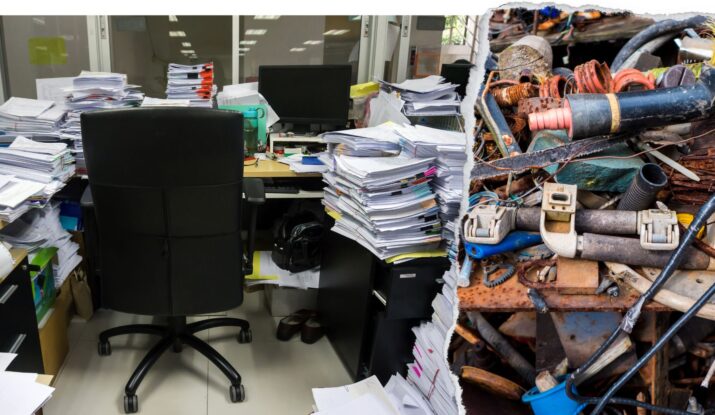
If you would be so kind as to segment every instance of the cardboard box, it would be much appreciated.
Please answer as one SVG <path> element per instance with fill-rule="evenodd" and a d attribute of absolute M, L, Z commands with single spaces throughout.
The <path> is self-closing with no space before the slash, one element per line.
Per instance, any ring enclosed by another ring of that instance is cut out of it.
<path fill-rule="evenodd" d="M 66 278 L 61 287 L 57 290 L 57 294 L 55 302 L 55 312 L 60 314 L 65 323 L 68 327 L 75 312 L 74 307 L 74 303 L 71 288 L 71 283 L 70 278 Z"/>
<path fill-rule="evenodd" d="M 268 309 L 273 317 L 284 317 L 302 309 L 310 309 L 315 310 L 317 307 L 317 299 L 318 289 L 301 289 L 286 287 L 281 287 L 273 285 L 266 285 L 265 290 L 266 304 Z"/>
<path fill-rule="evenodd" d="M 41 351 L 45 373 L 56 377 L 67 355 L 69 348 L 66 317 L 62 312 L 58 311 L 53 307 L 45 314 L 45 318 L 38 324 Z"/>

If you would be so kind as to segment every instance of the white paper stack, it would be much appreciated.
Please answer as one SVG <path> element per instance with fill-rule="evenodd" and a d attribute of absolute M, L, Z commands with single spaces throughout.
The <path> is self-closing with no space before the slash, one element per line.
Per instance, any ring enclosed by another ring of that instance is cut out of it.
<path fill-rule="evenodd" d="M 365 414 L 376 415 L 401 415 L 400 411 L 376 377 L 372 376 L 354 384 L 331 388 L 313 388 L 312 392 L 317 410 L 313 415 L 361 415 Z"/>
<path fill-rule="evenodd" d="M 21 135 L 43 141 L 58 141 L 60 137 L 60 127 L 65 117 L 66 110 L 63 107 L 55 105 L 53 101 L 12 97 L 0 107 L 0 131 L 4 131 L 6 135 L 13 136 Z"/>
<path fill-rule="evenodd" d="M 37 412 L 52 396 L 54 388 L 37 382 L 38 374 L 34 373 L 30 373 L 6 371 L 7 367 L 17 355 L 13 353 L 0 353 L 0 405 L 3 415 L 31 415 Z"/>
<path fill-rule="evenodd" d="M 159 98 L 145 97 L 141 105 L 142 108 L 149 107 L 189 107 L 191 103 L 189 99 L 163 99 Z"/>
<path fill-rule="evenodd" d="M 80 118 L 82 112 L 100 109 L 108 109 L 134 107 L 139 106 L 145 95 L 139 91 L 140 86 L 128 84 L 126 74 L 82 71 L 79 76 L 74 78 L 71 88 L 67 89 L 67 97 L 65 105 L 69 110 L 66 121 L 63 125 L 61 131 L 61 137 L 72 141 L 71 150 L 75 157 L 77 166 L 77 173 L 86 174 L 86 166 L 83 151 Z"/>
<path fill-rule="evenodd" d="M 459 108 L 460 104 L 459 97 L 456 91 L 457 84 L 446 83 L 443 77 L 436 75 L 432 75 L 427 77 L 418 79 L 410 79 L 398 84 L 380 81 L 382 89 L 388 91 L 394 91 L 399 93 L 401 98 L 404 102 L 403 112 L 408 116 L 446 116 L 459 114 Z"/>
<path fill-rule="evenodd" d="M 444 227 L 443 238 L 450 241 L 455 240 L 454 229 L 447 229 L 446 224 L 456 219 L 459 213 L 459 209 L 462 198 L 464 179 L 463 168 L 467 160 L 466 149 L 466 136 L 464 132 L 447 131 L 418 125 L 396 127 L 396 131 L 400 136 L 400 142 L 403 154 L 408 154 L 414 157 L 435 157 L 437 170 L 435 178 L 431 183 L 440 206 L 440 216 Z"/>
<path fill-rule="evenodd" d="M 359 242 L 379 258 L 384 259 L 401 254 L 428 251 L 437 249 L 441 240 L 441 223 L 438 215 L 439 209 L 429 182 L 435 175 L 434 158 L 414 158 L 402 155 L 394 157 L 359 157 L 340 155 L 334 155 L 334 170 L 324 173 L 323 178 L 327 185 L 323 202 L 329 208 L 340 216 L 332 230 Z"/>
<path fill-rule="evenodd" d="M 373 127 L 329 132 L 323 133 L 321 137 L 325 143 L 328 143 L 328 149 L 330 153 L 337 155 L 342 155 L 364 157 L 379 157 L 396 155 L 400 153 L 400 136 L 395 129 L 394 125 L 390 124 L 384 124 Z"/>
<path fill-rule="evenodd" d="M 217 88 L 214 84 L 214 69 L 213 62 L 193 65 L 183 65 L 174 63 L 170 63 L 168 67 L 168 80 L 166 93 L 168 99 L 189 99 L 191 107 L 206 107 L 211 108 L 213 105 L 212 98 L 216 94 Z"/>
<path fill-rule="evenodd" d="M 328 171 L 329 167 L 319 158 L 322 164 L 303 164 L 303 154 L 292 154 L 292 155 L 284 157 L 278 159 L 278 162 L 286 164 L 290 167 L 291 171 L 298 173 L 324 173 Z"/>
<path fill-rule="evenodd" d="M 53 264 L 53 268 L 56 287 L 60 287 L 69 274 L 78 266 L 82 259 L 79 253 L 79 245 L 71 240 L 72 235 L 63 228 L 60 221 L 60 212 L 59 203 L 49 203 L 42 209 L 32 210 L 27 214 L 0 230 L 0 240 L 8 243 L 17 248 L 24 248 L 30 251 L 30 255 L 39 248 L 52 247 L 58 248 L 57 255 L 57 263 Z"/>
<path fill-rule="evenodd" d="M 457 272 L 453 263 L 452 268 L 445 273 L 443 277 L 445 281 L 442 292 L 436 296 L 432 304 L 434 310 L 432 320 L 412 329 L 416 337 L 413 353 L 415 362 L 408 364 L 407 381 L 418 389 L 437 415 L 450 415 L 458 413 L 457 378 L 450 371 L 447 359 L 447 353 L 450 330 L 457 317 L 456 279 Z"/>
<path fill-rule="evenodd" d="M 258 82 L 229 85 L 225 85 L 220 93 L 216 95 L 217 106 L 242 105 L 266 105 L 266 128 L 270 127 L 280 120 L 279 116 L 270 105 L 266 99 L 258 91 Z"/>

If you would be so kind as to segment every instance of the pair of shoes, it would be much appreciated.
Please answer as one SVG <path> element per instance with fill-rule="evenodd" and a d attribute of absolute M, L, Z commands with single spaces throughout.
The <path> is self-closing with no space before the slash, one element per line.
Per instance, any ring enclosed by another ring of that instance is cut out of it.
<path fill-rule="evenodd" d="M 301 339 L 304 343 L 311 344 L 319 340 L 323 335 L 323 330 L 318 318 L 316 311 L 303 309 L 296 312 L 280 320 L 276 334 L 277 339 L 283 341 L 287 341 L 291 338 L 299 331 L 301 332 Z"/>

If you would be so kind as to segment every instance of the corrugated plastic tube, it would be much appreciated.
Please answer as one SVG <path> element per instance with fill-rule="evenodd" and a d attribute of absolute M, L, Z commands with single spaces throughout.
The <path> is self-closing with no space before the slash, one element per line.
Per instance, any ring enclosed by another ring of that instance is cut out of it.
<path fill-rule="evenodd" d="M 616 210 L 637 211 L 648 209 L 652 206 L 656 199 L 657 193 L 667 185 L 667 176 L 661 167 L 653 163 L 647 163 L 636 173 L 629 187 L 622 197 Z"/>

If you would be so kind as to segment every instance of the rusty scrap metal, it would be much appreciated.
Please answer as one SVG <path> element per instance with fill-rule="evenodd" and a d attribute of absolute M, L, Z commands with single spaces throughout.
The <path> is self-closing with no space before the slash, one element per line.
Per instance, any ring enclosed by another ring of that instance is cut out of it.
<path fill-rule="evenodd" d="M 600 63 L 596 60 L 592 60 L 581 65 L 576 66 L 574 70 L 574 75 L 577 87 L 579 93 L 609 93 L 613 92 L 613 82 L 611 73 L 607 63 Z"/>
<path fill-rule="evenodd" d="M 530 83 L 520 83 L 520 84 L 494 89 L 491 91 L 498 105 L 502 107 L 507 107 L 516 105 L 523 99 L 537 96 L 538 92 L 538 88 L 534 85 Z"/>
<path fill-rule="evenodd" d="M 678 161 L 679 163 L 694 173 L 700 178 L 700 182 L 695 182 L 667 165 L 663 166 L 664 170 L 669 178 L 670 182 L 670 189 L 673 195 L 674 200 L 685 204 L 700 205 L 706 202 L 709 197 L 715 190 L 715 148 L 702 148 L 682 157 Z"/>
<path fill-rule="evenodd" d="M 573 76 L 568 78 L 560 75 L 555 75 L 548 78 L 542 82 L 539 88 L 539 97 L 544 98 L 555 98 L 559 99 L 564 98 L 568 94 L 575 92 L 577 88 L 576 80 Z"/>
<path fill-rule="evenodd" d="M 536 113 L 552 109 L 560 108 L 562 106 L 563 100 L 559 98 L 549 97 L 535 97 L 521 100 L 517 107 L 517 115 L 525 117 L 532 113 Z"/>
<path fill-rule="evenodd" d="M 621 92 L 629 90 L 634 85 L 639 86 L 645 90 L 651 90 L 655 89 L 655 79 L 652 73 L 645 74 L 637 69 L 630 68 L 619 71 L 613 78 L 613 86 L 614 92 Z"/>

